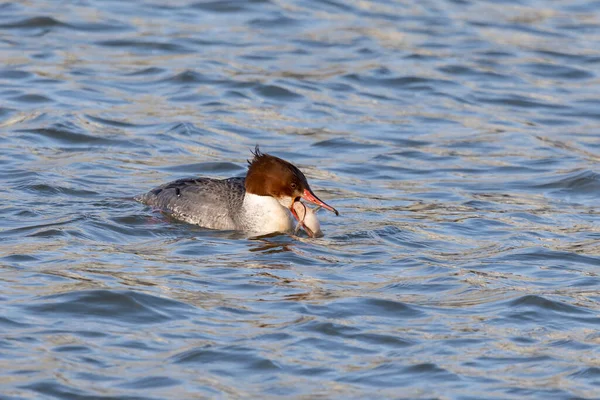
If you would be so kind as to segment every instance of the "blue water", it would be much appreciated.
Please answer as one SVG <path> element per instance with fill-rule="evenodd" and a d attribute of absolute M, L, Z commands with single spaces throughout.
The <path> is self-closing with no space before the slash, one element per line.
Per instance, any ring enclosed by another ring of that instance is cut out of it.
<path fill-rule="evenodd" d="M 38 0 L 0 3 L 0 392 L 2 399 L 167 399 L 230 398 L 600 399 L 600 209 L 600 4 L 596 1 L 276 1 Z M 196 175 L 223 177 L 242 175 L 254 144 L 297 165 L 304 171 L 316 193 L 342 214 L 318 213 L 325 236 L 319 239 L 281 235 L 254 239 L 230 232 L 211 231 L 169 219 L 129 199 L 169 180 Z"/>

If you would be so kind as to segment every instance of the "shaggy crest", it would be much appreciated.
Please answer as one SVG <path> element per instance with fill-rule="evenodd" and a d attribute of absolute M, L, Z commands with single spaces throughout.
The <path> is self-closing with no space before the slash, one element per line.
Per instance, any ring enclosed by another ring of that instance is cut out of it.
<path fill-rule="evenodd" d="M 247 160 L 247 162 L 249 166 L 252 165 L 253 162 L 260 158 L 264 156 L 265 154 L 262 153 L 259 148 L 259 147 L 258 143 L 255 147 L 254 151 L 250 150 L 253 155 L 254 156 L 252 160 Z"/>

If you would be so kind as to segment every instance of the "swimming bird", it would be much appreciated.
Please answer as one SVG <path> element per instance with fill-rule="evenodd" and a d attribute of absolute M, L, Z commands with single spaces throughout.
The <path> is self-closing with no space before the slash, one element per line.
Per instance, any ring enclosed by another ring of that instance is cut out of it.
<path fill-rule="evenodd" d="M 235 230 L 258 235 L 262 235 L 277 232 L 285 233 L 294 231 L 292 216 L 300 223 L 310 237 L 318 235 L 311 228 L 317 226 L 317 230 L 320 235 L 320 226 L 309 218 L 310 225 L 306 225 L 304 221 L 305 214 L 299 218 L 297 210 L 303 209 L 297 204 L 301 199 L 322 207 L 338 215 L 338 211 L 319 199 L 311 189 L 305 176 L 296 166 L 280 158 L 264 153 L 256 145 L 252 160 L 248 160 L 248 169 L 246 177 L 236 177 L 224 179 L 218 179 L 203 177 L 180 179 L 159 186 L 142 195 L 135 197 L 138 201 L 161 210 L 179 220 L 207 228 L 221 230 Z"/>

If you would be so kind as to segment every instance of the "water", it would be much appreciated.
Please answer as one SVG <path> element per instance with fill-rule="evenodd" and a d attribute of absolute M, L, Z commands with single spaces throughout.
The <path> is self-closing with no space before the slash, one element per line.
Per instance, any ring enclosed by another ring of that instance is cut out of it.
<path fill-rule="evenodd" d="M 0 3 L 0 301 L 0 386 L 3 399 L 54 398 L 61 399 L 324 398 L 555 399 L 600 397 L 600 242 L 598 198 L 600 191 L 600 4 L 596 1 L 273 1 L 46 1 Z M 304 171 L 317 195 L 341 211 L 341 216 L 319 212 L 324 238 L 277 236 L 252 239 L 230 232 L 214 232 L 167 219 L 128 199 L 168 180 L 197 175 L 224 177 L 244 174 L 246 160 L 257 142 L 263 150 L 292 161 Z"/>

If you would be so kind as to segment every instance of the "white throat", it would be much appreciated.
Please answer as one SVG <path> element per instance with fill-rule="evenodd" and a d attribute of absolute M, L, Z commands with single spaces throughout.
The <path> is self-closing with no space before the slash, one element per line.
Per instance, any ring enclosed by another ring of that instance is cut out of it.
<path fill-rule="evenodd" d="M 260 234 L 266 234 L 274 232 L 289 232 L 293 230 L 293 223 L 290 211 L 285 207 L 276 199 L 270 196 L 260 196 L 250 193 L 246 193 L 244 197 L 243 206 L 243 219 L 242 223 L 245 231 Z"/>

